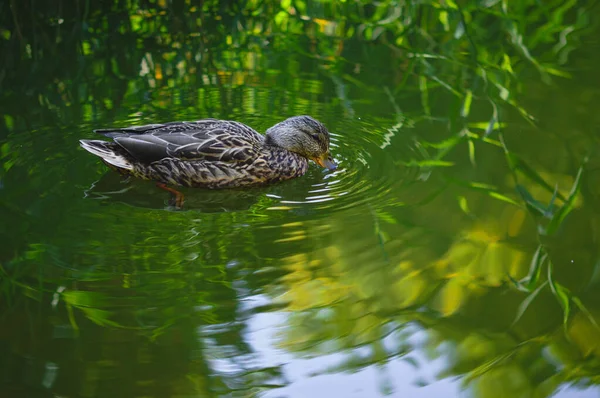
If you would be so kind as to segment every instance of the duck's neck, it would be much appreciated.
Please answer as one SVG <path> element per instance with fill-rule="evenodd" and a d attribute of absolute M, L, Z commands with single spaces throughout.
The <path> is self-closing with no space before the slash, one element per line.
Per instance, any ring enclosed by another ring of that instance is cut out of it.
<path fill-rule="evenodd" d="M 265 146 L 269 146 L 281 148 L 271 134 L 266 134 L 264 140 L 264 144 Z"/>
<path fill-rule="evenodd" d="M 264 140 L 264 144 L 267 150 L 268 163 L 272 169 L 277 171 L 284 179 L 291 178 L 303 175 L 308 170 L 308 159 L 304 156 L 292 150 L 288 149 L 289 145 L 282 145 L 282 142 L 277 138 L 281 137 L 277 134 L 271 134 L 267 133 Z"/>
<path fill-rule="evenodd" d="M 308 159 L 296 153 L 277 146 L 270 146 L 265 157 L 270 169 L 278 176 L 278 181 L 301 176 L 307 172 L 309 162 Z"/>

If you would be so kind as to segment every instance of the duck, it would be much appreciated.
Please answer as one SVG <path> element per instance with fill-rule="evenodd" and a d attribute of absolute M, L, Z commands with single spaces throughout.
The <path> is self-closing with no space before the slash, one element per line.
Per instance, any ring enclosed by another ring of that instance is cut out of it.
<path fill-rule="evenodd" d="M 236 121 L 208 118 L 190 122 L 182 121 L 121 128 L 98 129 L 93 131 L 111 140 L 93 140 L 83 139 L 79 141 L 82 148 L 99 157 L 107 166 L 123 175 L 154 181 L 160 187 L 176 194 L 176 190 L 168 186 L 215 189 L 238 188 L 274 183 L 302 176 L 307 172 L 310 160 L 329 170 L 336 170 L 337 164 L 330 153 L 330 133 L 323 123 L 306 114 L 288 118 L 267 129 L 264 135 L 245 124 Z"/>

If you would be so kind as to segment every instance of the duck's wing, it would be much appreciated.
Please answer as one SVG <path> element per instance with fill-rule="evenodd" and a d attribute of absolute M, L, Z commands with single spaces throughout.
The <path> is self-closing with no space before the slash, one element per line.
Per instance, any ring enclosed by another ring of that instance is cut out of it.
<path fill-rule="evenodd" d="M 200 121 L 190 122 L 176 122 L 161 124 L 154 124 L 118 129 L 94 130 L 96 132 L 111 138 L 132 156 L 141 162 L 148 163 L 169 157 L 187 160 L 203 160 L 229 162 L 244 162 L 255 158 L 258 154 L 258 149 L 264 138 L 253 129 L 239 122 L 210 119 L 205 119 Z"/>

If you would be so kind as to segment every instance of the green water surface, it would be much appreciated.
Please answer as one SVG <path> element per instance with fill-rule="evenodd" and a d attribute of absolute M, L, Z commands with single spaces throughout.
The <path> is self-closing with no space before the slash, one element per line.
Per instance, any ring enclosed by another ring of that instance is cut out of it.
<path fill-rule="evenodd" d="M 1 2 L 0 16 L 0 397 L 478 397 L 600 397 L 600 252 L 600 10 L 593 1 L 316 1 L 109 1 L 61 0 L 54 2 Z M 333 173 L 312 165 L 304 177 L 267 187 L 224 191 L 187 189 L 184 210 L 170 208 L 168 194 L 146 181 L 124 180 L 78 146 L 78 139 L 95 138 L 92 129 L 210 117 L 241 121 L 261 132 L 287 117 L 302 113 L 320 119 L 332 132 L 332 153 L 340 167 Z"/>

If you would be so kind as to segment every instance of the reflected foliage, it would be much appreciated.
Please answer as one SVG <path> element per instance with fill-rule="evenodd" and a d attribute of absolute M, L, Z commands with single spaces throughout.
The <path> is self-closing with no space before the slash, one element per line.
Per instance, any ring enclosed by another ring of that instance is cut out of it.
<path fill-rule="evenodd" d="M 598 92 L 598 8 L 595 2 L 557 1 L 335 1 L 307 2 L 299 0 L 234 2 L 174 0 L 93 2 L 86 0 L 63 0 L 48 3 L 7 1 L 0 4 L 0 224 L 0 318 L 7 327 L 0 330 L 0 383 L 15 394 L 111 395 L 186 396 L 259 396 L 294 383 L 286 378 L 285 363 L 266 365 L 247 325 L 259 314 L 280 313 L 286 316 L 276 340 L 280 351 L 318 359 L 336 353 L 345 358 L 331 367 L 318 367 L 314 374 L 380 369 L 401 361 L 420 371 L 437 358 L 446 364 L 436 378 L 458 377 L 473 396 L 550 396 L 565 386 L 592 387 L 600 383 L 600 329 L 598 239 L 599 221 Z M 213 117 L 241 120 L 260 130 L 294 114 L 310 114 L 324 121 L 333 133 L 341 171 L 328 175 L 313 170 L 297 181 L 249 191 L 187 191 L 188 211 L 172 212 L 150 183 L 123 181 L 77 149 L 77 139 L 90 137 L 92 128 Z M 390 373 L 380 392 L 392 395 L 395 377 Z"/>

